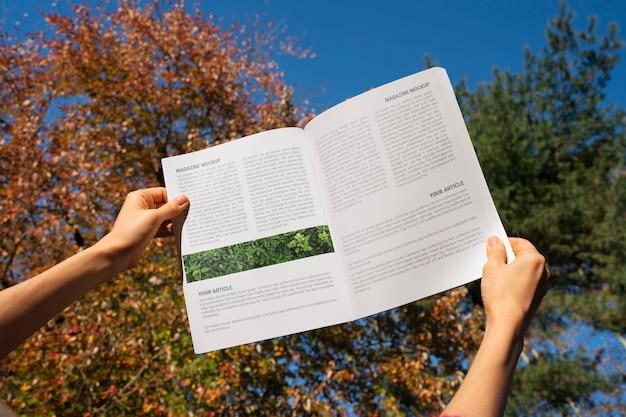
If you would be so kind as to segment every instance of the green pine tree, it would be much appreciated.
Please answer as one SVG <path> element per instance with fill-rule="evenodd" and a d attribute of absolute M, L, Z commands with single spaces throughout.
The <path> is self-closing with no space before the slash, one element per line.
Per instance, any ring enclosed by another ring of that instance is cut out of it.
<path fill-rule="evenodd" d="M 624 164 L 626 155 L 625 110 L 606 104 L 604 91 L 611 79 L 611 72 L 617 64 L 622 45 L 616 24 L 611 24 L 608 33 L 602 36 L 596 34 L 596 19 L 591 17 L 585 30 L 577 31 L 574 26 L 574 15 L 563 2 L 558 16 L 550 21 L 546 30 L 547 45 L 537 54 L 525 48 L 523 69 L 518 75 L 506 70 L 494 70 L 494 80 L 470 92 L 465 83 L 458 84 L 458 93 L 478 155 L 493 196 L 509 235 L 526 237 L 533 242 L 548 260 L 552 274 L 551 287 L 532 334 L 541 336 L 542 342 L 535 341 L 533 352 L 526 355 L 528 362 L 518 374 L 508 410 L 509 415 L 549 414 L 553 412 L 573 415 L 595 406 L 593 392 L 613 390 L 612 375 L 598 371 L 606 356 L 589 348 L 582 351 L 563 342 L 563 337 L 584 325 L 601 332 L 600 342 L 626 334 L 626 287 L 626 173 Z"/>

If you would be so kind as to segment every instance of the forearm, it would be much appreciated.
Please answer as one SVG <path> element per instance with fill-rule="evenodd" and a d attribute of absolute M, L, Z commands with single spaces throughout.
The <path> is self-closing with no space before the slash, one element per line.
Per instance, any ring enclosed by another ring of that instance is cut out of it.
<path fill-rule="evenodd" d="M 0 359 L 5 357 L 49 320 L 87 292 L 124 269 L 117 250 L 105 241 L 102 241 L 92 247 L 78 253 L 44 272 L 21 283 L 0 292 Z"/>
<path fill-rule="evenodd" d="M 189 208 L 189 200 L 184 194 L 168 202 L 165 187 L 155 187 L 129 193 L 122 207 L 111 232 L 92 247 L 77 254 L 41 274 L 0 292 L 0 359 L 6 357 L 9 353 L 49 320 L 88 291 L 122 271 L 135 266 L 139 261 L 146 246 L 153 237 L 168 235 L 166 227 L 175 218 L 183 214 Z"/>
<path fill-rule="evenodd" d="M 532 318 L 546 293 L 550 274 L 545 265 L 545 259 L 529 241 L 515 237 L 508 239 L 517 258 L 508 264 L 506 249 L 502 241 L 494 235 L 487 240 L 487 261 L 484 266 L 481 284 L 481 293 L 488 325 L 480 347 L 463 382 L 442 415 L 449 417 L 478 417 L 503 416 L 514 374 L 523 346 L 524 335 Z"/>
<path fill-rule="evenodd" d="M 444 411 L 442 417 L 478 417 L 503 416 L 514 373 L 523 345 L 523 332 L 520 325 L 504 324 L 487 327 L 484 338 L 465 378 L 459 389 Z"/>

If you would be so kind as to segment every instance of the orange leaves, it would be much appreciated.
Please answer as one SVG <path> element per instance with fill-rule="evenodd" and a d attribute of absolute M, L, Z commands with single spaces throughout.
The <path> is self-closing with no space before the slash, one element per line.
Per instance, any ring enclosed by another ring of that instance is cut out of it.
<path fill-rule="evenodd" d="M 396 349 L 391 349 L 386 353 L 390 356 L 380 364 L 380 371 L 385 382 L 380 384 L 379 393 L 386 406 L 396 409 L 400 413 L 403 408 L 398 408 L 399 404 L 406 404 L 403 398 L 409 396 L 415 404 L 419 404 L 419 411 L 425 414 L 427 410 L 438 412 L 456 389 L 464 374 L 467 364 L 466 359 L 471 355 L 480 339 L 482 328 L 478 326 L 477 312 L 468 309 L 466 289 L 460 288 L 401 308 L 396 312 L 398 324 L 406 327 L 401 341 L 397 338 L 395 343 Z"/>
<path fill-rule="evenodd" d="M 396 358 L 382 366 L 382 370 L 387 374 L 393 384 L 402 387 L 412 393 L 419 402 L 422 411 L 429 410 L 439 410 L 445 399 L 444 394 L 443 387 L 448 384 L 447 377 L 443 375 L 439 377 L 432 375 L 428 370 L 429 355 L 423 352 L 414 357 Z M 384 393 L 388 398 L 388 402 L 395 402 L 393 391 Z"/>
<path fill-rule="evenodd" d="M 271 55 L 281 48 L 296 55 L 303 53 L 287 40 L 284 46 L 274 43 L 277 31 L 261 33 L 265 26 L 221 28 L 200 13 L 189 14 L 177 3 L 157 6 L 130 1 L 109 12 L 81 6 L 70 16 L 48 15 L 48 36 L 8 45 L 0 43 L 0 223 L 0 252 L 6 285 L 51 265 L 79 250 L 74 232 L 78 230 L 88 246 L 107 232 L 126 193 L 134 188 L 160 184 L 160 158 L 275 127 L 299 124 L 310 116 L 293 99 L 293 90 L 285 84 Z M 20 398 L 10 397 L 11 404 L 21 414 L 94 415 L 236 415 L 341 414 L 344 404 L 362 415 L 384 414 L 378 407 L 403 413 L 409 405 L 433 410 L 450 389 L 454 376 L 480 329 L 469 315 L 459 312 L 466 293 L 461 290 L 447 294 L 440 300 L 411 305 L 367 320 L 198 356 L 193 354 L 173 241 L 160 239 L 149 246 L 139 267 L 101 286 L 68 309 L 6 360 L 0 369 L 2 393 L 21 392 Z"/>

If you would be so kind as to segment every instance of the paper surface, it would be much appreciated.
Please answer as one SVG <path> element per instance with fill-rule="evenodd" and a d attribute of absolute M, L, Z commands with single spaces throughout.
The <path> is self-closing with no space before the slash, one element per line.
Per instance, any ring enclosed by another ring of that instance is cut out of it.
<path fill-rule="evenodd" d="M 508 242 L 479 165 L 446 72 L 436 67 L 361 94 L 322 113 L 303 129 L 291 128 L 272 130 L 193 153 L 163 159 L 163 165 L 168 195 L 188 194 L 191 204 L 179 237 L 185 298 L 195 351 L 200 353 L 346 322 L 390 309 L 479 279 L 486 259 L 485 241 L 492 234 Z"/>

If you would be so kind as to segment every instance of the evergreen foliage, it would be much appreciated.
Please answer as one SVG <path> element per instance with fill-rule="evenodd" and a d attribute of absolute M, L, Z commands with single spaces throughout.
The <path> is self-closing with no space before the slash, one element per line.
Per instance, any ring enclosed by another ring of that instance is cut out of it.
<path fill-rule="evenodd" d="M 575 30 L 574 13 L 562 2 L 559 15 L 550 21 L 546 30 L 547 45 L 538 53 L 524 50 L 524 70 L 516 75 L 507 70 L 493 70 L 494 80 L 471 91 L 462 82 L 457 89 L 468 127 L 497 207 L 509 235 L 526 237 L 534 243 L 547 258 L 552 275 L 550 288 L 532 334 L 541 336 L 546 344 L 560 348 L 547 350 L 534 360 L 519 374 L 513 396 L 511 409 L 522 410 L 514 415 L 523 415 L 538 398 L 530 394 L 534 385 L 551 392 L 542 398 L 543 408 L 572 412 L 572 404 L 586 399 L 597 389 L 608 389 L 595 369 L 605 357 L 599 357 L 594 360 L 575 360 L 575 347 L 564 345 L 562 339 L 575 325 L 584 324 L 603 331 L 604 342 L 626 332 L 626 264 L 623 259 L 626 251 L 626 138 L 624 110 L 606 103 L 604 90 L 611 80 L 611 72 L 617 63 L 623 43 L 618 37 L 617 24 L 611 24 L 608 33 L 602 36 L 596 34 L 596 19 L 591 17 L 586 28 L 580 31 Z M 568 382 L 553 371 L 561 367 L 589 383 Z M 565 384 L 564 389 L 556 389 L 557 381 Z"/>

